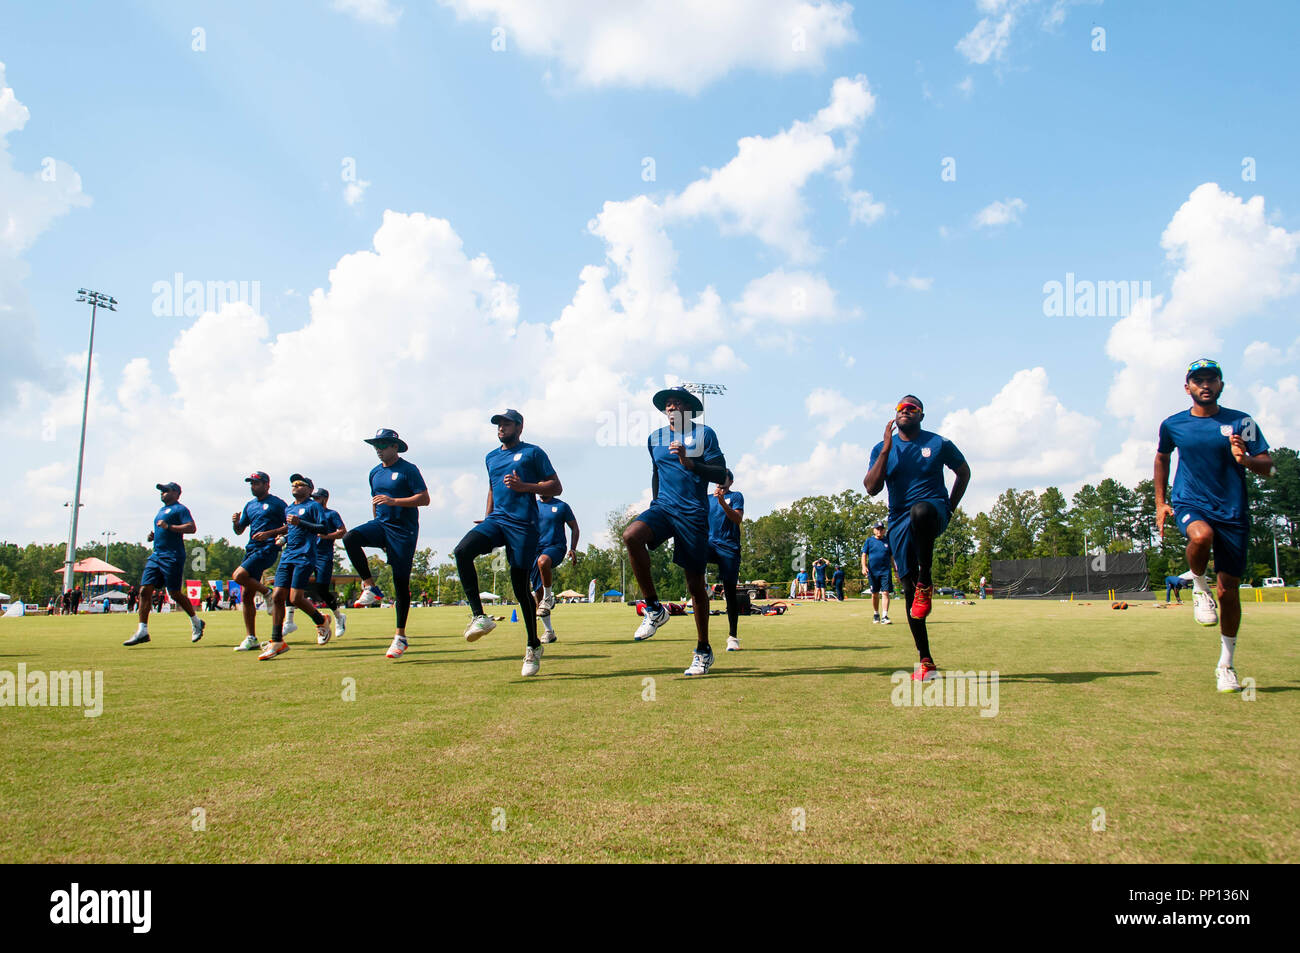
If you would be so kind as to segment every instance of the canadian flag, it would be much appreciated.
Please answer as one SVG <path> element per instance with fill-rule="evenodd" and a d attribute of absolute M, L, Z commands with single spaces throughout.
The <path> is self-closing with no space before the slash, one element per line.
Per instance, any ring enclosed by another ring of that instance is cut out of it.
<path fill-rule="evenodd" d="M 201 600 L 202 596 L 202 582 L 198 580 L 186 580 L 186 594 L 191 603 L 195 603 Z"/>

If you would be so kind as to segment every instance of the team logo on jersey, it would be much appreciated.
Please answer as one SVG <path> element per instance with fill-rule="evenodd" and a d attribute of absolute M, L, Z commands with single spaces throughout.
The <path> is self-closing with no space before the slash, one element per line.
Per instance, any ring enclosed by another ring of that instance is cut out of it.
<path fill-rule="evenodd" d="M 731 505 L 732 499 L 732 497 L 728 496 L 729 497 L 725 497 L 725 502 L 729 505 Z"/>
<path fill-rule="evenodd" d="M 553 506 L 551 507 L 552 513 L 558 513 L 558 508 L 557 506 Z"/>
<path fill-rule="evenodd" d="M 694 435 L 688 435 L 683 438 L 684 445 L 689 446 L 693 445 L 694 439 Z"/>
<path fill-rule="evenodd" d="M 269 504 L 265 503 L 262 504 L 262 508 L 265 512 L 265 510 L 269 509 Z"/>
<path fill-rule="evenodd" d="M 516 462 L 520 461 L 522 458 L 522 452 L 514 454 L 513 460 Z"/>
<path fill-rule="evenodd" d="M 928 458 L 931 456 L 932 450 L 930 447 L 922 447 L 921 450 L 921 454 L 924 458 Z"/>
<path fill-rule="evenodd" d="M 1232 436 L 1232 425 L 1225 424 L 1220 426 L 1220 431 L 1223 436 Z"/>
<path fill-rule="evenodd" d="M 391 474 L 391 480 L 393 481 L 397 481 L 399 475 L 395 472 Z"/>

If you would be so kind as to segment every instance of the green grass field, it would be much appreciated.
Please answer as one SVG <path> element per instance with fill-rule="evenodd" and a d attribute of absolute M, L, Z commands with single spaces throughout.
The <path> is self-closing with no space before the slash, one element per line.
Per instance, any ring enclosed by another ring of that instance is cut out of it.
<path fill-rule="evenodd" d="M 891 673 L 911 668 L 915 655 L 899 603 L 894 626 L 872 626 L 869 601 L 797 606 L 782 618 L 742 618 L 742 653 L 723 653 L 706 679 L 683 678 L 694 641 L 693 619 L 677 617 L 649 643 L 632 643 L 635 614 L 624 606 L 560 606 L 554 615 L 560 642 L 547 647 L 540 678 L 520 678 L 524 626 L 507 622 L 473 646 L 461 639 L 466 609 L 413 609 L 410 652 L 397 663 L 382 656 L 391 636 L 392 610 L 354 611 L 346 639 L 318 649 L 306 625 L 288 654 L 269 663 L 231 650 L 243 632 L 236 613 L 209 613 L 206 638 L 191 646 L 183 615 L 155 615 L 150 645 L 122 648 L 134 621 L 123 616 L 0 620 L 0 672 L 88 669 L 104 672 L 103 713 L 94 719 L 73 708 L 0 707 L 0 824 L 5 862 L 834 861 L 1295 862 L 1300 859 L 1300 605 L 1247 604 L 1236 668 L 1258 684 L 1253 700 L 1214 692 L 1217 632 L 1194 625 L 1189 607 L 1158 611 L 1145 602 L 1119 613 L 1103 605 L 990 601 L 971 606 L 935 605 L 930 637 L 941 668 L 1000 672 L 998 714 L 982 718 L 977 707 L 899 707 L 891 703 Z M 724 645 L 725 619 L 713 618 L 716 649 Z M 343 701 L 344 679 L 355 679 L 355 701 Z M 207 829 L 193 830 L 200 807 Z"/>

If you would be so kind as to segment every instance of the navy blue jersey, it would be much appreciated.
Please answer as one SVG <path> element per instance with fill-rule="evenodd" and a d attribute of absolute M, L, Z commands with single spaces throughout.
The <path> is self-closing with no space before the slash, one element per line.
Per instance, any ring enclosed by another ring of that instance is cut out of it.
<path fill-rule="evenodd" d="M 842 583 L 845 575 L 842 569 L 837 568 L 832 575 L 832 585 L 838 588 Z"/>
<path fill-rule="evenodd" d="M 951 440 L 921 429 L 913 440 L 903 440 L 901 434 L 894 434 L 885 472 L 885 480 L 888 490 L 890 519 L 901 518 L 917 502 L 930 501 L 947 508 L 948 494 L 944 480 L 943 467 L 955 469 L 967 462 Z M 883 440 L 872 449 L 869 466 L 874 466 L 883 446 Z"/>
<path fill-rule="evenodd" d="M 286 562 L 301 563 L 314 562 L 318 534 L 301 526 L 289 525 L 282 560 Z M 287 515 L 293 515 L 306 522 L 321 524 L 326 522 L 326 513 L 317 501 L 309 500 L 290 503 L 287 508 Z"/>
<path fill-rule="evenodd" d="M 1232 456 L 1229 439 L 1232 434 L 1241 435 L 1251 456 L 1267 451 L 1270 447 L 1254 420 L 1242 412 L 1221 407 L 1214 417 L 1199 417 L 1186 410 L 1166 418 L 1160 425 L 1158 451 L 1167 455 L 1177 448 L 1178 460 L 1169 501 L 1174 507 L 1193 509 L 1212 519 L 1228 523 L 1239 523 L 1248 519 L 1246 482 L 1244 469 Z"/>
<path fill-rule="evenodd" d="M 826 570 L 826 565 L 814 565 L 814 578 L 817 588 L 825 588 Z"/>
<path fill-rule="evenodd" d="M 418 467 L 400 457 L 390 468 L 378 463 L 369 473 L 371 496 L 384 495 L 397 499 L 410 498 L 428 489 Z M 387 505 L 380 505 L 375 508 L 375 518 L 390 528 L 412 536 L 418 533 L 419 522 L 418 507 L 403 507 Z"/>
<path fill-rule="evenodd" d="M 154 535 L 153 546 L 153 553 L 157 560 L 184 561 L 185 551 L 182 534 L 157 526 L 158 521 L 162 521 L 172 526 L 182 525 L 192 521 L 192 515 L 186 507 L 180 502 L 164 506 L 155 514 L 153 528 Z"/>
<path fill-rule="evenodd" d="M 560 547 L 567 548 L 566 537 L 566 527 L 569 521 L 576 521 L 568 504 L 558 498 L 552 498 L 549 502 L 538 499 L 537 504 L 539 535 L 539 551 Z"/>
<path fill-rule="evenodd" d="M 274 539 L 259 541 L 252 540 L 253 535 L 260 532 L 278 529 L 285 525 L 286 503 L 279 497 L 269 494 L 261 500 L 254 498 L 247 502 L 236 525 L 237 531 L 242 532 L 246 527 L 249 531 L 249 543 L 245 550 L 249 553 L 255 553 L 274 547 Z"/>
<path fill-rule="evenodd" d="M 714 495 L 710 494 L 708 498 L 709 542 L 716 548 L 724 548 L 730 550 L 738 550 L 740 545 L 741 526 L 728 519 L 725 511 Z M 729 506 L 735 510 L 744 511 L 744 498 L 742 493 L 732 490 L 723 495 Z"/>
<path fill-rule="evenodd" d="M 892 563 L 892 556 L 887 538 L 878 539 L 872 534 L 864 543 L 862 550 L 868 557 L 868 572 L 872 574 L 881 574 L 890 570 Z"/>
<path fill-rule="evenodd" d="M 335 541 L 326 539 L 322 535 L 315 538 L 315 551 L 317 563 L 327 559 L 332 559 Z M 341 515 L 336 511 L 323 507 L 324 518 L 323 522 L 327 528 L 327 532 L 334 532 L 345 527 Z"/>
<path fill-rule="evenodd" d="M 525 483 L 540 483 L 556 475 L 545 451 L 534 445 L 521 442 L 509 450 L 499 446 L 487 454 L 485 459 L 493 500 L 492 517 L 520 526 L 538 526 L 537 494 L 516 492 L 505 485 L 505 477 L 513 472 Z"/>
<path fill-rule="evenodd" d="M 722 465 L 725 461 L 715 433 L 709 426 L 693 423 L 683 435 L 666 426 L 648 436 L 647 445 L 658 480 L 658 494 L 654 502 L 690 519 L 708 520 L 708 481 L 694 470 L 688 470 L 669 449 L 670 443 L 679 442 L 686 448 L 687 456 L 694 462 L 702 462 L 708 465 Z"/>

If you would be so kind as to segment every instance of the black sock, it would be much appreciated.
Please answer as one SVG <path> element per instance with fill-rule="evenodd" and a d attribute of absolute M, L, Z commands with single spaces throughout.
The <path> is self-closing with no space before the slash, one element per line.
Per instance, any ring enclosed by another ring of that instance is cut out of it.
<path fill-rule="evenodd" d="M 397 629 L 404 629 L 409 612 L 411 598 L 409 576 L 400 576 L 394 573 L 396 624 Z"/>
<path fill-rule="evenodd" d="M 526 568 L 511 566 L 510 572 L 513 589 L 519 604 L 526 630 L 528 646 L 533 647 L 540 645 L 536 630 L 536 608 L 531 587 L 530 572 Z"/>
<path fill-rule="evenodd" d="M 277 625 L 273 625 L 271 635 L 271 641 L 275 642 L 279 642 L 283 641 L 282 626 Z"/>
<path fill-rule="evenodd" d="M 738 597 L 735 583 L 724 583 L 724 592 L 730 637 L 737 637 L 739 612 Z"/>
<path fill-rule="evenodd" d="M 906 610 L 905 614 L 916 648 L 921 659 L 931 658 L 926 622 L 923 618 L 919 620 L 912 618 L 911 611 L 917 584 L 909 577 L 904 583 L 904 593 Z"/>

